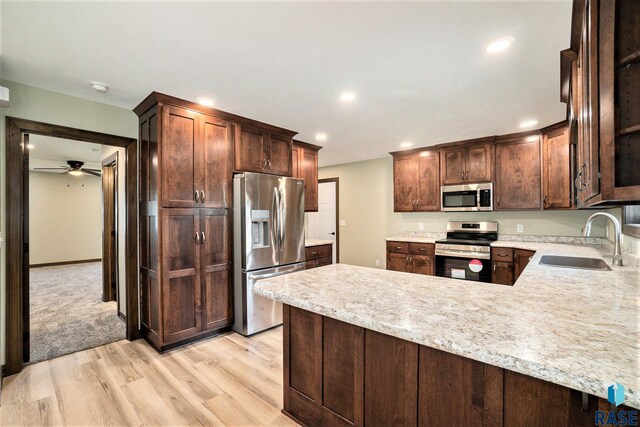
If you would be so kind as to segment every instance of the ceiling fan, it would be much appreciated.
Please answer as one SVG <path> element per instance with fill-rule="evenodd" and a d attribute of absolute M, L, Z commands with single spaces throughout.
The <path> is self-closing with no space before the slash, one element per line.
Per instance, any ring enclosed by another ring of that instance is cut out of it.
<path fill-rule="evenodd" d="M 58 168 L 34 168 L 34 170 L 64 170 L 63 174 L 67 173 L 74 176 L 80 176 L 84 173 L 90 175 L 98 177 L 102 175 L 100 170 L 96 169 L 83 168 L 84 162 L 76 160 L 68 160 L 67 163 L 68 166 L 61 166 Z"/>

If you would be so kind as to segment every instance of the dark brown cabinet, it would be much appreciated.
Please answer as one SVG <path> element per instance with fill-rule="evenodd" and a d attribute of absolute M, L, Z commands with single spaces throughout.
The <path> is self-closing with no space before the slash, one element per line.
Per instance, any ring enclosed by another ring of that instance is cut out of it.
<path fill-rule="evenodd" d="M 430 243 L 404 242 L 387 241 L 387 258 L 386 269 L 389 270 L 406 272 L 427 275 L 435 275 L 435 244 Z"/>
<path fill-rule="evenodd" d="M 386 426 L 395 425 L 418 426 L 510 426 L 519 425 L 552 426 L 594 426 L 595 410 L 611 410 L 604 400 L 552 383 L 360 327 L 291 306 L 283 305 L 284 323 L 284 412 L 302 424 L 312 426 Z"/>
<path fill-rule="evenodd" d="M 292 177 L 304 179 L 305 195 L 305 211 L 314 212 L 318 212 L 318 152 L 323 147 L 294 140 L 292 155 Z"/>
<path fill-rule="evenodd" d="M 572 181 L 573 151 L 569 139 L 569 130 L 566 122 L 561 123 L 542 130 L 543 136 L 543 205 L 544 209 L 568 209 L 574 206 L 573 200 Z"/>
<path fill-rule="evenodd" d="M 440 211 L 439 155 L 438 150 L 422 150 L 417 151 L 392 153 L 394 161 L 394 211 L 398 212 L 421 211 Z"/>
<path fill-rule="evenodd" d="M 500 136 L 496 138 L 495 164 L 496 168 L 494 201 L 496 210 L 533 210 L 542 208 L 541 151 L 541 144 L 539 131 Z"/>
<path fill-rule="evenodd" d="M 534 251 L 520 249 L 506 248 L 491 248 L 492 274 L 492 283 L 497 284 L 507 285 L 511 286 L 515 283 L 535 253 Z"/>
<path fill-rule="evenodd" d="M 574 2 L 570 53 L 573 57 L 573 65 L 565 67 L 562 79 L 570 85 L 568 93 L 569 111 L 568 118 L 572 124 L 570 138 L 576 145 L 576 175 L 574 183 L 578 207 L 588 207 L 600 205 L 618 205 L 622 202 L 640 202 L 640 169 L 638 165 L 640 157 L 640 103 L 637 95 L 640 91 L 640 34 L 637 29 L 640 18 L 640 3 L 635 0 L 588 0 Z"/>
<path fill-rule="evenodd" d="M 188 109 L 169 106 L 162 106 L 161 140 L 172 142 L 162 146 L 160 162 L 163 166 L 160 175 L 162 179 L 162 206 L 166 208 L 175 207 L 231 207 L 230 152 L 232 133 L 229 123 Z"/>
<path fill-rule="evenodd" d="M 328 244 L 324 245 L 311 246 L 305 247 L 305 260 L 306 262 L 305 269 L 310 269 L 332 264 L 333 262 L 333 244 Z"/>
<path fill-rule="evenodd" d="M 493 147 L 492 143 L 495 137 L 488 137 L 475 140 L 456 143 L 451 143 L 451 145 L 440 149 L 440 173 L 442 185 L 463 184 L 468 183 L 491 182 L 493 179 Z"/>
<path fill-rule="evenodd" d="M 240 124 L 236 126 L 236 132 L 234 146 L 234 170 L 238 172 L 252 172 L 265 173 L 283 176 L 292 176 L 292 138 L 295 133 L 289 133 L 285 135 L 278 134 L 253 125 Z"/>

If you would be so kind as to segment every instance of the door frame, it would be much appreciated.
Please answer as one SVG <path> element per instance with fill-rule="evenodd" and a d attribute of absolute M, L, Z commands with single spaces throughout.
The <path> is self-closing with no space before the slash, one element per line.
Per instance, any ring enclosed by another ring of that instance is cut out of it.
<path fill-rule="evenodd" d="M 335 195 L 336 201 L 335 199 L 336 222 L 335 226 L 336 232 L 336 263 L 340 263 L 340 248 L 339 241 L 340 237 L 339 226 L 339 177 L 334 177 L 330 178 L 318 179 L 318 184 L 323 183 L 327 183 L 334 182 L 336 187 Z"/>
<path fill-rule="evenodd" d="M 103 213 L 102 228 L 102 265 L 103 289 L 102 298 L 104 302 L 111 301 L 116 301 L 118 304 L 118 315 L 122 318 L 124 318 L 119 308 L 119 232 L 118 212 L 119 208 L 118 197 L 118 151 L 116 151 L 102 160 L 102 209 Z M 107 264 L 105 261 L 108 257 L 110 262 L 112 262 L 109 249 L 107 243 L 107 237 L 105 220 L 107 215 L 106 209 L 105 178 L 105 170 L 113 168 L 114 179 L 113 182 L 113 188 L 109 190 L 112 194 L 113 200 L 113 205 L 111 209 L 115 224 L 114 234 L 111 238 L 112 242 L 115 247 L 115 254 L 116 266 L 115 273 L 111 272 L 112 275 L 115 274 L 115 294 L 113 294 L 107 272 Z"/>
<path fill-rule="evenodd" d="M 23 275 L 28 274 L 28 256 L 24 256 L 24 250 L 28 252 L 27 239 L 28 228 L 28 198 L 24 197 L 24 189 L 28 187 L 28 154 L 22 144 L 22 134 L 35 134 L 125 148 L 126 152 L 125 168 L 126 172 L 125 196 L 126 202 L 126 252 L 125 259 L 126 279 L 125 283 L 127 312 L 126 333 L 128 341 L 139 338 L 138 318 L 138 250 L 137 173 L 137 158 L 138 144 L 137 139 L 11 117 L 6 117 L 6 195 L 7 199 L 6 214 L 7 249 L 6 264 L 7 312 L 6 316 L 7 324 L 6 376 L 17 373 L 23 369 L 23 349 L 24 339 L 23 316 L 29 316 L 23 304 L 23 297 L 29 286 Z"/>

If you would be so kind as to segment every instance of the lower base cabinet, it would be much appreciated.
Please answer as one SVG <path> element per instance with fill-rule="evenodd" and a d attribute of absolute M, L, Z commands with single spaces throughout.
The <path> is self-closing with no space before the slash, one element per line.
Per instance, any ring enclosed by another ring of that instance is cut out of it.
<path fill-rule="evenodd" d="M 612 410 L 606 400 L 538 379 L 366 329 L 304 310 L 284 305 L 284 413 L 304 425 L 311 426 L 459 426 L 594 426 L 595 410 Z"/>
<path fill-rule="evenodd" d="M 311 246 L 305 247 L 305 269 L 310 269 L 332 264 L 333 262 L 333 248 L 332 244 L 323 245 Z"/>
<path fill-rule="evenodd" d="M 503 248 L 491 248 L 492 270 L 492 283 L 512 286 L 514 284 L 528 264 L 535 252 L 521 249 Z"/>
<path fill-rule="evenodd" d="M 405 242 L 387 241 L 387 260 L 386 269 L 389 270 L 407 272 L 426 275 L 435 275 L 435 244 L 429 243 Z"/>

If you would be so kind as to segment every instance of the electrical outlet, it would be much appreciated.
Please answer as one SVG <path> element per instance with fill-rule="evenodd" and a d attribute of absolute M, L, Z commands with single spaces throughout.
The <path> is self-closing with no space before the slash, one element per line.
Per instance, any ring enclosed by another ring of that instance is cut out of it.
<path fill-rule="evenodd" d="M 424 223 L 419 223 L 418 226 L 419 230 L 424 230 Z"/>
<path fill-rule="evenodd" d="M 524 229 L 523 224 L 517 224 L 517 232 L 519 233 L 523 233 Z"/>
<path fill-rule="evenodd" d="M 375 261 L 375 266 L 378 267 L 380 266 L 380 261 L 381 260 L 377 259 Z"/>

